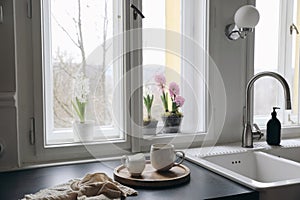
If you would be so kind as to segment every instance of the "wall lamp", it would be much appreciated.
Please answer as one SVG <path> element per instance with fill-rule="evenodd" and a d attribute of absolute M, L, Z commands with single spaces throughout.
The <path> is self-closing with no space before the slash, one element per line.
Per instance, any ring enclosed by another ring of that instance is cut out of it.
<path fill-rule="evenodd" d="M 240 38 L 244 39 L 246 38 L 248 33 L 253 31 L 255 26 L 258 24 L 260 16 L 258 11 L 254 6 L 250 5 L 247 5 L 240 7 L 236 12 L 234 16 L 234 23 L 230 24 L 227 25 L 225 29 L 225 34 L 229 40 L 236 40 Z"/>

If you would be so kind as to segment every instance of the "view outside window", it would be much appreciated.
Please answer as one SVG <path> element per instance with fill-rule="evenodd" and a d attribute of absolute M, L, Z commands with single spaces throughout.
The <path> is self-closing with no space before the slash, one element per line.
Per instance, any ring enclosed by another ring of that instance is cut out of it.
<path fill-rule="evenodd" d="M 73 133 L 79 129 L 74 123 L 83 123 L 88 120 L 95 120 L 95 136 L 92 141 L 97 141 L 97 137 L 108 131 L 111 135 L 116 135 L 114 128 L 120 124 L 115 124 L 115 118 L 120 116 L 125 105 L 116 104 L 116 89 L 123 77 L 122 46 L 123 42 L 110 40 L 124 31 L 122 25 L 124 21 L 122 13 L 123 5 L 121 0 L 45 0 L 44 11 L 44 20 L 45 84 L 46 126 L 47 132 L 46 136 L 47 144 L 56 144 L 77 142 Z M 183 119 L 182 128 L 191 133 L 204 131 L 204 128 L 196 128 L 199 120 L 203 121 L 205 109 L 201 109 L 201 117 L 194 105 L 199 102 L 204 107 L 204 101 L 199 101 L 199 96 L 204 99 L 205 95 L 202 88 L 195 79 L 195 73 L 191 73 L 194 69 L 188 69 L 187 63 L 183 66 L 182 44 L 183 12 L 182 8 L 183 2 L 179 0 L 142 0 L 142 11 L 145 17 L 142 21 L 143 47 L 143 90 L 144 96 L 149 94 L 154 96 L 151 112 L 153 118 L 159 120 L 159 127 L 163 126 L 162 115 L 165 111 L 161 98 L 161 91 L 155 79 L 156 75 L 163 75 L 166 79 L 166 90 L 169 94 L 167 100 L 170 110 L 183 112 Z M 169 90 L 170 82 L 175 82 L 181 90 L 172 99 Z M 186 26 L 192 30 L 194 26 L 193 22 L 186 20 Z M 151 44 L 153 37 L 159 44 L 158 48 Z M 143 115 L 147 118 L 147 109 L 144 105 Z M 201 82 L 204 82 L 205 77 L 200 75 Z M 111 113 L 118 109 L 120 113 Z M 108 134 L 106 133 L 103 139 L 107 139 Z M 157 39 L 153 34 L 159 33 Z M 158 128 L 155 133 L 162 132 Z M 200 8 L 205 10 L 205 5 Z M 177 103 L 172 105 L 172 101 Z M 190 124 L 194 124 L 192 129 Z"/>
<path fill-rule="evenodd" d="M 289 30 L 291 23 L 299 23 L 297 15 L 297 1 L 295 1 L 295 5 L 288 6 L 287 1 L 281 0 L 256 0 L 256 6 L 260 13 L 260 20 L 255 30 L 255 46 L 254 73 L 265 71 L 272 71 L 280 73 L 288 81 L 292 95 L 292 111 L 285 111 L 283 90 L 281 84 L 276 80 L 272 78 L 263 78 L 255 83 L 254 90 L 254 122 L 259 124 L 264 128 L 267 122 L 271 117 L 272 107 L 279 107 L 282 109 L 278 113 L 278 117 L 283 125 L 289 126 L 298 124 L 298 94 L 299 88 L 298 84 L 299 76 L 299 37 L 296 33 L 290 34 Z M 290 18 L 286 17 L 292 13 L 295 13 Z M 284 11 L 283 6 L 286 5 L 288 9 Z"/>
<path fill-rule="evenodd" d="M 205 77 L 202 72 L 205 67 L 203 63 L 194 65 L 190 64 L 195 62 L 192 58 L 191 54 L 195 53 L 197 57 L 203 58 L 203 47 L 201 52 L 192 49 L 204 41 L 201 40 L 200 42 L 195 40 L 194 36 L 190 36 L 191 44 L 183 33 L 183 29 L 188 33 L 193 33 L 201 35 L 205 26 L 201 20 L 195 22 L 186 19 L 191 15 L 184 10 L 190 3 L 180 0 L 142 0 L 144 17 L 143 22 L 143 71 L 144 97 L 149 94 L 154 96 L 152 108 L 152 117 L 159 121 L 158 126 L 157 133 L 166 132 L 165 128 L 159 128 L 164 125 L 165 116 L 175 111 L 181 112 L 177 115 L 183 115 L 180 129 L 179 131 L 183 133 L 197 133 L 205 131 L 205 112 L 204 107 L 206 106 L 205 102 L 200 100 L 206 96 L 204 83 Z M 165 79 L 165 85 L 164 92 L 169 95 L 166 99 L 169 112 L 165 112 L 166 109 L 161 98 L 163 94 L 155 77 L 162 75 Z M 179 92 L 171 98 L 170 86 L 174 86 L 179 88 Z M 144 118 L 146 118 L 148 113 L 144 105 Z M 173 108 L 172 105 L 176 100 L 178 109 Z M 194 23 L 198 23 L 201 28 L 197 29 Z M 197 4 L 200 11 L 206 7 L 201 7 Z M 151 42 L 159 45 L 151 45 Z M 183 100 L 181 105 L 178 101 Z M 182 50 L 185 44 L 186 49 Z M 190 52 L 186 52 L 187 48 Z"/>
<path fill-rule="evenodd" d="M 114 35 L 119 33 L 122 29 L 121 1 L 111 0 L 52 0 L 50 1 L 44 1 L 45 11 L 45 27 L 44 40 L 45 46 L 46 98 L 47 122 L 51 122 L 48 126 L 49 134 L 54 132 L 69 129 L 71 130 L 72 124 L 75 120 L 79 120 L 78 113 L 76 110 L 76 87 L 79 83 L 76 78 L 81 73 L 87 78 L 88 92 L 85 108 L 85 116 L 86 120 L 94 120 L 97 126 L 108 127 L 113 126 L 112 119 L 112 98 L 114 89 L 119 77 L 122 67 L 121 62 L 116 61 L 112 62 L 112 56 L 109 52 L 113 52 L 112 48 L 118 48 L 111 40 Z M 118 70 L 113 66 L 120 64 Z"/>
<path fill-rule="evenodd" d="M 178 40 L 171 39 L 171 35 L 167 31 L 173 31 L 180 36 L 181 32 L 181 0 L 143 0 L 143 13 L 147 16 L 143 21 L 143 33 L 144 37 L 143 44 L 144 45 L 143 52 L 143 72 L 144 90 L 144 94 L 153 93 L 155 98 L 153 104 L 153 118 L 160 120 L 164 109 L 160 96 L 161 92 L 155 81 L 155 75 L 164 75 L 166 79 L 167 85 L 171 82 L 177 82 L 180 86 L 181 80 L 181 61 L 180 55 L 174 55 L 168 51 L 174 51 L 174 44 L 176 49 L 180 48 L 181 42 L 179 36 Z M 161 36 L 157 39 L 160 43 L 159 48 L 148 47 L 147 39 L 151 36 L 151 31 Z M 147 113 L 145 109 L 143 113 Z M 153 10 L 157 10 L 154 13 Z"/>

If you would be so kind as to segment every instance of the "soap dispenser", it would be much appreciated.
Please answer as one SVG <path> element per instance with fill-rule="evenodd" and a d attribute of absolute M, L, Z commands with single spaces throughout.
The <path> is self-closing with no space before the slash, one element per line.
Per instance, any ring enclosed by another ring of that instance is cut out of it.
<path fill-rule="evenodd" d="M 273 107 L 273 112 L 271 113 L 272 117 L 268 122 L 267 125 L 267 143 L 270 145 L 280 145 L 281 137 L 281 124 L 279 120 L 278 120 L 276 116 L 277 116 L 276 109 L 281 109 L 278 107 Z"/>

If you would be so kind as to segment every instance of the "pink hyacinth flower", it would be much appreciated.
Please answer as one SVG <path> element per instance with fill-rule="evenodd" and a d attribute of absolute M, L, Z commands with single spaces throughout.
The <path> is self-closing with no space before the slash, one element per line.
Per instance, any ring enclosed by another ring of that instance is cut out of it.
<path fill-rule="evenodd" d="M 159 74 L 154 77 L 155 81 L 156 82 L 161 85 L 165 85 L 166 83 L 166 79 L 164 75 L 163 74 Z"/>
<path fill-rule="evenodd" d="M 182 107 L 185 101 L 185 99 L 181 96 L 176 96 L 175 101 L 176 105 L 180 107 Z"/>
<path fill-rule="evenodd" d="M 164 87 L 166 83 L 166 79 L 164 75 L 163 74 L 159 74 L 154 77 L 156 83 L 158 83 L 158 84 L 162 90 L 163 88 L 164 90 Z"/>
<path fill-rule="evenodd" d="M 180 90 L 178 84 L 174 82 L 171 82 L 169 85 L 169 91 L 171 96 L 175 96 L 179 95 Z"/>

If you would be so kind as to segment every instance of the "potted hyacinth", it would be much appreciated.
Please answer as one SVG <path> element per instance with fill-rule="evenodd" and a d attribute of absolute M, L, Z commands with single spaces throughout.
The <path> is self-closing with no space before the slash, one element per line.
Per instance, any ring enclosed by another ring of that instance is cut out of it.
<path fill-rule="evenodd" d="M 71 102 L 76 114 L 78 118 L 73 122 L 73 128 L 74 138 L 75 142 L 83 141 L 84 142 L 93 140 L 95 122 L 92 120 L 86 120 L 86 107 L 88 102 L 89 88 L 89 79 L 81 72 L 79 73 L 78 73 L 75 79 L 75 87 L 74 92 L 75 96 L 75 100 Z"/>
<path fill-rule="evenodd" d="M 154 98 L 154 97 L 153 93 L 150 97 L 150 94 L 146 94 L 148 95 L 144 96 L 144 105 L 146 109 L 147 113 L 147 117 L 143 119 L 143 134 L 145 135 L 149 135 L 156 134 L 156 131 L 158 120 L 152 118 L 151 111 Z"/>
<path fill-rule="evenodd" d="M 176 133 L 179 131 L 181 122 L 183 117 L 183 115 L 179 110 L 179 108 L 183 106 L 185 100 L 182 96 L 178 95 L 180 94 L 180 89 L 178 84 L 174 82 L 171 82 L 168 89 L 169 93 L 165 91 L 166 89 L 166 80 L 164 75 L 160 74 L 155 76 L 155 80 L 159 87 L 162 93 L 161 98 L 164 108 L 164 112 L 162 115 L 162 119 L 164 123 L 163 133 Z M 169 100 L 169 95 L 170 93 L 171 106 L 171 110 L 169 110 L 169 104 L 168 106 Z"/>

